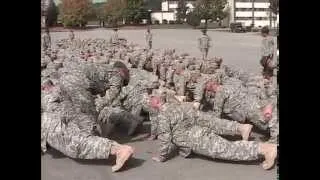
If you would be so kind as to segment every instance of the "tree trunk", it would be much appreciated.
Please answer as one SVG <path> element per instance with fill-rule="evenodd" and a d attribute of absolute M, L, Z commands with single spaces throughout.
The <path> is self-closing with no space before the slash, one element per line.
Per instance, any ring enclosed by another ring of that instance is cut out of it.
<path fill-rule="evenodd" d="M 254 28 L 255 21 L 254 10 L 254 6 L 255 0 L 252 0 L 252 25 Z"/>
<path fill-rule="evenodd" d="M 208 19 L 205 19 L 205 27 L 204 27 L 207 31 L 208 24 L 207 26 L 208 22 Z"/>
<path fill-rule="evenodd" d="M 271 22 L 269 22 L 270 26 L 271 29 L 272 27 L 272 12 L 270 8 L 269 9 L 269 15 L 270 13 L 269 17 L 269 21 Z"/>

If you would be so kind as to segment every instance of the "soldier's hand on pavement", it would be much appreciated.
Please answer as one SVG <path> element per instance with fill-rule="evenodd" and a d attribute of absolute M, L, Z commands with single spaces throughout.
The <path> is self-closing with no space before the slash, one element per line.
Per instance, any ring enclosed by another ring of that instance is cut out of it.
<path fill-rule="evenodd" d="M 196 102 L 193 104 L 194 108 L 198 110 L 200 107 L 200 103 L 198 102 Z"/>
<path fill-rule="evenodd" d="M 152 160 L 158 162 L 163 162 L 163 160 L 159 157 L 152 157 Z"/>

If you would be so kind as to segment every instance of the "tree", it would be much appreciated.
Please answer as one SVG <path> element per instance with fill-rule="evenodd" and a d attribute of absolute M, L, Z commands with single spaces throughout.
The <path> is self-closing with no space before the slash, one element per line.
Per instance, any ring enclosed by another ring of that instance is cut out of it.
<path fill-rule="evenodd" d="M 90 0 L 62 0 L 61 11 L 62 23 L 63 21 L 64 26 L 72 26 L 70 27 L 77 26 L 84 27 L 87 23 L 89 17 L 92 16 L 92 1 Z"/>
<path fill-rule="evenodd" d="M 279 0 L 269 0 L 270 4 L 269 8 L 270 8 L 273 13 L 277 15 L 279 12 Z"/>
<path fill-rule="evenodd" d="M 186 1 L 184 0 L 179 0 L 178 3 L 177 14 L 177 18 L 178 22 L 183 22 L 184 20 L 187 16 L 187 10 L 189 9 L 186 5 Z"/>
<path fill-rule="evenodd" d="M 105 6 L 104 5 L 104 10 L 107 22 L 113 26 L 117 26 L 119 19 L 120 21 L 123 17 L 124 12 L 127 6 L 127 0 L 108 0 Z"/>
<path fill-rule="evenodd" d="M 56 24 L 58 17 L 58 8 L 53 0 L 50 0 L 50 1 L 47 14 L 46 20 L 47 26 L 54 26 L 52 25 Z"/>
<path fill-rule="evenodd" d="M 125 21 L 132 22 L 136 24 L 137 24 L 142 20 L 140 19 L 147 18 L 148 13 L 146 9 L 142 6 L 144 6 L 144 1 L 142 0 L 127 0 L 127 5 L 124 11 L 123 17 L 127 20 Z"/>
<path fill-rule="evenodd" d="M 190 12 L 187 16 L 187 23 L 195 28 L 196 27 L 200 25 L 201 18 L 194 12 Z"/>
<path fill-rule="evenodd" d="M 274 16 L 277 16 L 279 12 L 279 0 L 269 0 L 270 4 L 269 8 L 270 10 L 270 24 L 272 24 L 272 13 L 276 15 Z"/>
<path fill-rule="evenodd" d="M 225 9 L 227 4 L 227 0 L 197 0 L 195 9 L 194 11 L 199 18 L 205 20 L 205 29 L 207 29 L 207 22 L 209 19 L 222 21 L 220 20 L 222 20 L 226 17 L 227 13 L 226 14 Z"/>

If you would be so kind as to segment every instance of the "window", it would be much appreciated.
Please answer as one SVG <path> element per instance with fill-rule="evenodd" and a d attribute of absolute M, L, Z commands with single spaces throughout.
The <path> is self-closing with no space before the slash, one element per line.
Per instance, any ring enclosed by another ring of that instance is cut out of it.
<path fill-rule="evenodd" d="M 252 17 L 235 17 L 235 20 L 252 20 Z"/>
<path fill-rule="evenodd" d="M 252 8 L 236 8 L 236 11 L 252 11 Z M 267 8 L 254 8 L 254 11 L 269 11 L 269 9 Z"/>
<path fill-rule="evenodd" d="M 236 8 L 236 11 L 252 11 L 252 8 Z"/>

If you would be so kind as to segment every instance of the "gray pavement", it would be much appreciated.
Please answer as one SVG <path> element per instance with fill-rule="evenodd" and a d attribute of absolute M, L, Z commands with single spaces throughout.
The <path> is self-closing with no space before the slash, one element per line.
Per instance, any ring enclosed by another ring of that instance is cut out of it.
<path fill-rule="evenodd" d="M 135 148 L 136 152 L 133 159 L 129 161 L 126 170 L 115 174 L 111 172 L 111 167 L 113 163 L 112 159 L 108 160 L 81 161 L 70 159 L 53 150 L 41 157 L 42 169 L 41 179 L 45 180 L 207 180 L 211 179 L 216 180 L 271 180 L 276 179 L 276 168 L 269 171 L 264 171 L 258 163 L 233 163 L 222 161 L 216 161 L 196 156 L 186 159 L 182 158 L 178 156 L 164 163 L 157 163 L 152 161 L 151 158 L 156 152 L 157 146 L 157 141 L 150 141 L 144 140 L 140 135 L 132 139 L 124 138 L 119 141 L 123 143 L 127 142 Z M 219 56 L 223 57 L 226 64 L 237 66 L 251 72 L 260 72 L 259 61 L 259 48 L 261 37 L 254 33 L 242 33 L 238 34 L 225 32 L 213 31 L 208 32 L 213 41 L 213 47 L 209 53 L 209 56 Z M 200 55 L 197 48 L 197 37 L 200 35 L 199 30 L 186 29 L 188 30 L 168 30 L 159 29 L 153 30 L 154 36 L 154 48 L 175 48 L 179 52 L 187 52 L 191 55 L 196 56 Z M 144 30 L 120 30 L 118 35 L 139 44 L 144 45 Z M 74 32 L 76 36 L 82 38 L 109 38 L 111 33 L 109 30 L 95 30 L 91 31 L 82 31 Z M 51 32 L 52 40 L 67 37 L 67 32 Z M 114 139 L 119 140 L 119 136 Z"/>

